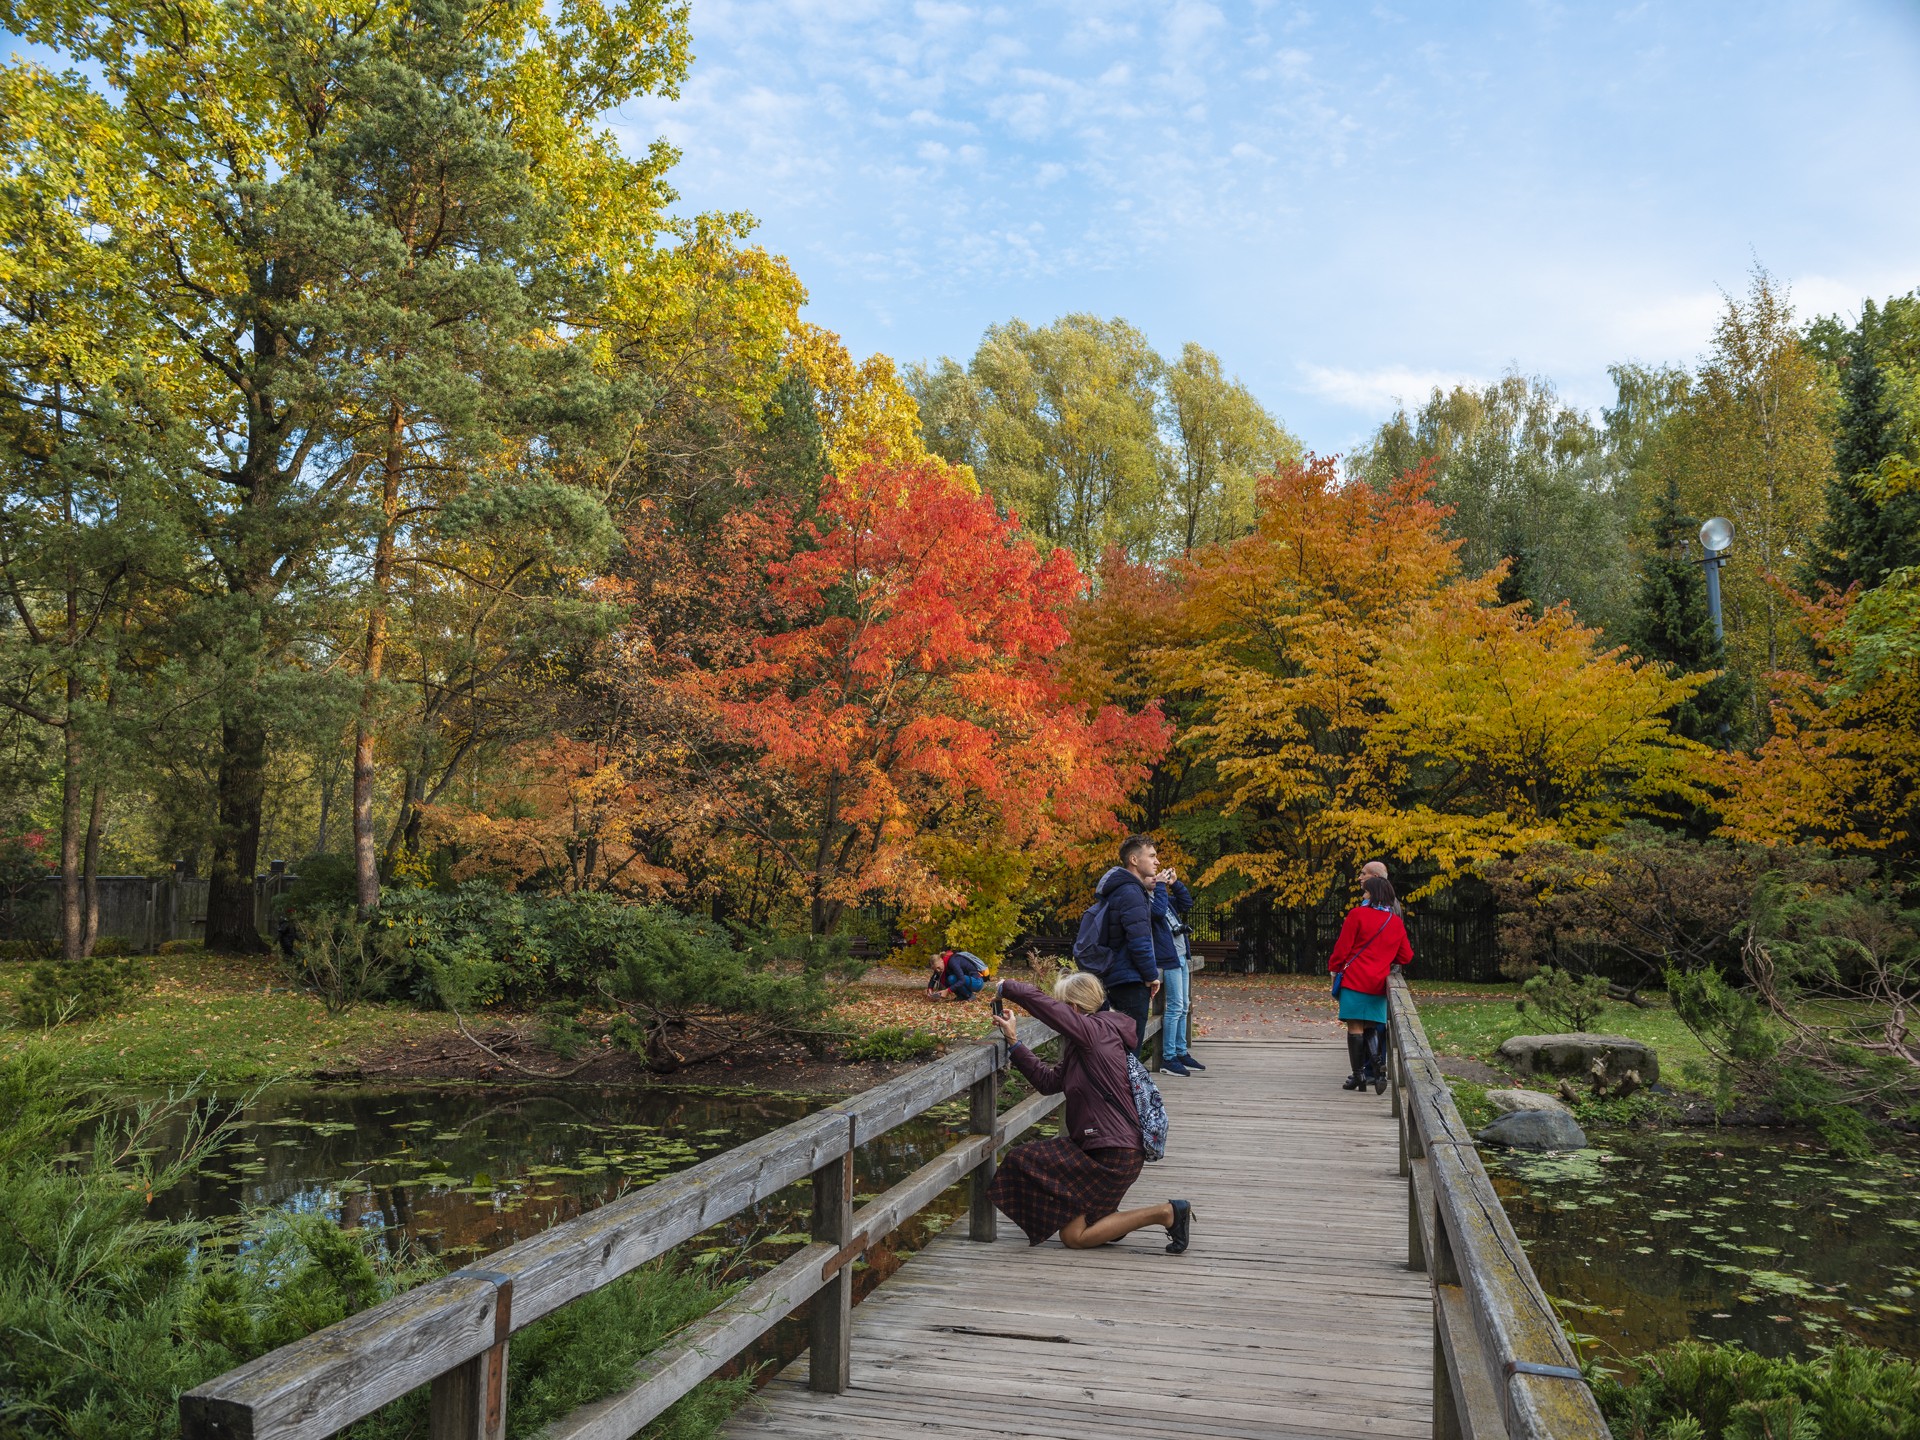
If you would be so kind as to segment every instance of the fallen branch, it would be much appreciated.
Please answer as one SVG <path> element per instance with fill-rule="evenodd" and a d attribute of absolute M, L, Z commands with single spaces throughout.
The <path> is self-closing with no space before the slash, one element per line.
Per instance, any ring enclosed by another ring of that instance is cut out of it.
<path fill-rule="evenodd" d="M 527 1067 L 499 1052 L 471 1032 L 457 1009 L 448 1007 L 463 1037 L 498 1063 L 531 1077 L 547 1080 L 560 1080 L 572 1078 L 610 1053 L 602 1048 L 577 1065 L 562 1072 L 544 1072 Z"/>

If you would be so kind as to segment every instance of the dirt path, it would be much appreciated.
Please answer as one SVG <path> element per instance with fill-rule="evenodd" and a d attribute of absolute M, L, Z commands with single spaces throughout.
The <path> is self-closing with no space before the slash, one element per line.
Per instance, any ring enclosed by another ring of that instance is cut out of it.
<path fill-rule="evenodd" d="M 1193 1008 L 1196 1046 L 1200 1040 L 1323 1039 L 1338 1045 L 1341 1031 L 1331 994 L 1312 977 L 1216 975 L 1205 971 L 1195 978 Z"/>

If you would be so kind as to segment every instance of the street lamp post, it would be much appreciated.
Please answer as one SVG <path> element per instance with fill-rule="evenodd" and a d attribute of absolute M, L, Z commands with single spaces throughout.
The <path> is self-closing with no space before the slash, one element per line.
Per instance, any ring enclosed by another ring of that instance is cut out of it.
<path fill-rule="evenodd" d="M 1719 570 L 1726 560 L 1733 537 L 1733 528 L 1729 520 L 1714 516 L 1701 525 L 1699 536 L 1705 553 L 1703 563 L 1709 608 L 1717 642 L 1724 643 L 1724 634 Z"/>

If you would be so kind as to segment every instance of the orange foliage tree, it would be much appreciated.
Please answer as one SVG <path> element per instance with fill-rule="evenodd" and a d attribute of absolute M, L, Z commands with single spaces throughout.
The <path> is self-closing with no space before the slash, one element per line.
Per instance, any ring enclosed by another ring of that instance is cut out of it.
<path fill-rule="evenodd" d="M 824 483 L 815 516 L 797 527 L 791 550 L 770 550 L 757 588 L 768 608 L 766 627 L 740 659 L 683 670 L 675 688 L 702 707 L 733 773 L 716 795 L 719 826 L 803 901 L 816 934 L 830 930 L 847 904 L 883 899 L 922 909 L 950 906 L 960 897 L 939 871 L 930 837 L 1044 852 L 1116 835 L 1129 793 L 1167 741 L 1159 711 L 1082 706 L 1068 695 L 1053 661 L 1066 636 L 1065 614 L 1085 581 L 1063 550 L 1044 556 L 953 470 L 939 463 L 874 460 Z"/>
<path fill-rule="evenodd" d="M 1213 783 L 1184 802 L 1188 807 L 1217 809 L 1232 823 L 1221 852 L 1202 877 L 1207 884 L 1228 877 L 1285 905 L 1310 905 L 1324 896 L 1356 843 L 1341 810 L 1359 780 L 1366 739 L 1383 701 L 1378 663 L 1388 644 L 1455 573 L 1458 542 L 1445 537 L 1443 508 L 1433 503 L 1424 466 L 1381 487 L 1342 483 L 1332 459 L 1314 459 L 1269 476 L 1258 485 L 1258 521 L 1254 534 L 1197 554 L 1186 573 L 1177 641 L 1159 652 L 1162 683 L 1196 697 L 1198 717 L 1181 742 L 1210 763 Z"/>
<path fill-rule="evenodd" d="M 449 845 L 457 856 L 454 877 L 492 876 L 566 892 L 601 891 L 653 899 L 684 877 L 649 858 L 649 844 L 665 820 L 643 788 L 634 783 L 621 757 L 594 743 L 560 735 L 526 746 L 517 754 L 510 779 L 496 787 L 490 806 L 484 810 L 445 802 L 423 810 L 423 831 L 436 841 Z"/>
<path fill-rule="evenodd" d="M 1809 841 L 1842 851 L 1912 860 L 1920 832 L 1920 647 L 1907 637 L 1920 636 L 1920 613 L 1897 571 L 1895 581 L 1863 595 L 1856 590 L 1801 604 L 1802 626 L 1815 642 L 1814 663 L 1809 669 L 1777 671 L 1772 677 L 1771 735 L 1756 751 L 1718 756 L 1712 776 L 1724 789 L 1724 834 L 1769 845 Z"/>

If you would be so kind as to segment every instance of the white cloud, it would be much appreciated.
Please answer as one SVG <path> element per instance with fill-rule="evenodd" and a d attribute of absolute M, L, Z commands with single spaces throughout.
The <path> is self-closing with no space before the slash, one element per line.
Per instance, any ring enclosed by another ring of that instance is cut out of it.
<path fill-rule="evenodd" d="M 1743 294 L 1754 254 L 1792 281 L 1798 313 L 1855 312 L 1862 296 L 1901 293 L 1920 281 L 1910 239 L 1920 228 L 1920 154 L 1897 137 L 1920 132 L 1919 50 L 1868 6 L 1806 13 L 1569 7 L 1539 30 L 1514 21 L 1526 0 L 1491 7 L 1305 8 L 1290 0 L 1052 0 L 696 0 L 692 20 L 697 59 L 680 101 L 640 100 L 613 119 L 631 150 L 663 134 L 686 153 L 672 177 L 687 209 L 749 209 L 764 219 L 761 241 L 791 258 L 823 323 L 904 360 L 969 348 L 988 322 L 1084 309 L 1134 318 L 1164 350 L 1199 339 L 1321 445 L 1438 385 L 1488 380 L 1511 361 L 1586 404 L 1608 396 L 1608 361 L 1693 362 L 1707 349 L 1724 293 Z"/>
<path fill-rule="evenodd" d="M 1488 377 L 1443 370 L 1418 370 L 1398 364 L 1360 370 L 1303 363 L 1300 367 L 1304 390 L 1343 408 L 1385 413 L 1402 404 L 1417 408 L 1435 388 L 1446 390 L 1458 386 L 1482 386 L 1489 383 Z"/>

